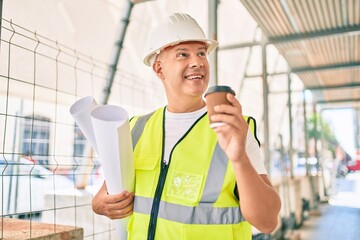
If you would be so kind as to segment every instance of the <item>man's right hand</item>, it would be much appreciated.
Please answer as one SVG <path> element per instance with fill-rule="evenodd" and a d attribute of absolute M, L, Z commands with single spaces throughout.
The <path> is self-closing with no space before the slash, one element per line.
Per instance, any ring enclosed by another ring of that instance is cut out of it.
<path fill-rule="evenodd" d="M 94 212 L 100 215 L 104 215 L 111 219 L 117 219 L 126 217 L 132 214 L 133 210 L 134 197 L 134 193 L 132 193 L 125 191 L 119 194 L 110 195 L 107 193 L 107 189 L 105 181 L 104 181 L 103 185 L 94 197 L 92 201 L 92 208 Z"/>

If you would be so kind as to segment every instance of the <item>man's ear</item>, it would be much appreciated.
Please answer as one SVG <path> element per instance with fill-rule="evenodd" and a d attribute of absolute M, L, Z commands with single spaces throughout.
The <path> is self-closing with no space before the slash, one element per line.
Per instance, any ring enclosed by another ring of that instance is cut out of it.
<path fill-rule="evenodd" d="M 153 70 L 160 79 L 163 79 L 162 67 L 162 63 L 159 61 L 155 61 L 152 67 L 153 69 Z"/>

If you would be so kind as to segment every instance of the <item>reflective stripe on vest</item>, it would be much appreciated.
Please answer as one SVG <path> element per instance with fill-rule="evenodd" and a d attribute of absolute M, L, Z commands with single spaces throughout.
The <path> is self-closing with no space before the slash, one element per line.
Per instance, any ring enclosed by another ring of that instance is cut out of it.
<path fill-rule="evenodd" d="M 206 180 L 205 186 L 202 197 L 200 201 L 200 203 L 212 203 L 216 201 L 221 191 L 223 183 L 224 178 L 226 173 L 228 161 L 228 158 L 218 143 L 217 143 L 212 157 L 208 175 L 211 176 L 215 176 L 213 177 L 208 177 Z"/>
<path fill-rule="evenodd" d="M 241 222 L 246 221 L 242 215 L 239 207 L 217 208 L 212 206 L 212 204 L 201 203 L 196 207 L 185 206 L 161 201 L 160 204 L 159 214 L 158 217 L 168 220 L 188 224 L 236 224 Z M 153 199 L 151 198 L 136 196 L 134 203 L 134 211 L 136 212 L 150 215 Z"/>
<path fill-rule="evenodd" d="M 131 129 L 132 141 L 133 150 L 134 150 L 137 143 L 140 138 L 141 135 L 144 129 L 145 125 L 148 120 L 153 114 L 155 112 L 153 112 L 146 115 L 139 117 L 139 118 L 136 122 L 132 130 Z"/>

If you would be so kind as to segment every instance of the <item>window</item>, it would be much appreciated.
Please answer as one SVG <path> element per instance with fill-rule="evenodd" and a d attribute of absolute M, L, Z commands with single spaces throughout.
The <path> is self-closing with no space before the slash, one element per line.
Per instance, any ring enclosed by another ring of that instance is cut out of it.
<path fill-rule="evenodd" d="M 74 156 L 77 157 L 83 156 L 84 152 L 84 149 L 86 145 L 86 139 L 84 135 L 80 129 L 77 125 L 75 125 L 74 134 Z"/>
<path fill-rule="evenodd" d="M 46 165 L 49 163 L 49 151 L 50 129 L 50 119 L 48 118 L 37 115 L 35 115 L 34 118 L 30 117 L 26 117 L 23 121 L 23 134 L 21 146 L 23 155 L 31 160 L 36 162 L 37 164 Z"/>

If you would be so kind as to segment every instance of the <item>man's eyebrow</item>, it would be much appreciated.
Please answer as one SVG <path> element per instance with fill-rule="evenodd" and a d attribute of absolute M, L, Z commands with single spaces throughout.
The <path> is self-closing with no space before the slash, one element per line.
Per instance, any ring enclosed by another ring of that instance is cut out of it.
<path fill-rule="evenodd" d="M 189 51 L 189 48 L 183 48 L 179 47 L 181 48 L 176 48 L 175 51 Z M 206 47 L 204 46 L 200 47 L 196 50 L 206 50 Z"/>

